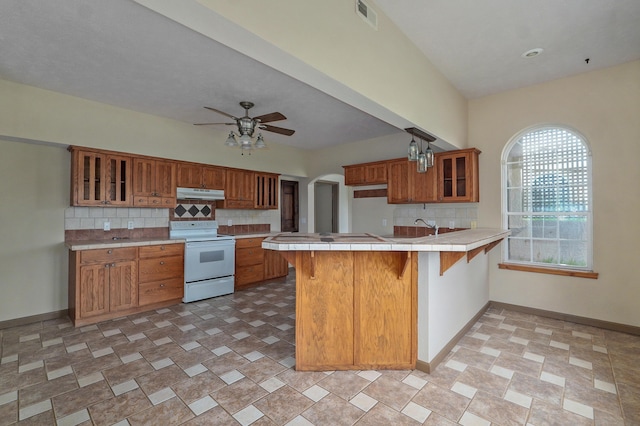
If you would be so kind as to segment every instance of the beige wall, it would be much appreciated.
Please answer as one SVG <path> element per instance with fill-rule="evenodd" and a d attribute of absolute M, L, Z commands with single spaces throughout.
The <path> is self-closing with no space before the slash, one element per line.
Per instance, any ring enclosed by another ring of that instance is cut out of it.
<path fill-rule="evenodd" d="M 0 191 L 2 202 L 0 209 L 0 321 L 67 309 L 67 280 L 68 258 L 64 243 L 64 211 L 69 202 L 69 153 L 61 147 L 37 145 L 6 141 L 0 138 Z"/>
<path fill-rule="evenodd" d="M 640 168 L 637 163 L 640 156 L 640 60 L 623 65 L 469 101 L 469 143 L 482 151 L 480 158 L 480 178 L 481 198 L 478 221 L 479 226 L 501 226 L 501 154 L 504 147 L 512 137 L 524 129 L 534 125 L 551 123 L 569 126 L 585 136 L 592 151 L 593 177 L 594 243 L 594 268 L 601 276 L 595 280 L 501 270 L 497 269 L 497 263 L 502 259 L 500 250 L 491 251 L 491 300 L 633 325 L 640 326 L 640 284 L 636 263 L 640 254 L 638 239 L 640 235 L 640 223 L 637 219 L 640 208 Z"/>

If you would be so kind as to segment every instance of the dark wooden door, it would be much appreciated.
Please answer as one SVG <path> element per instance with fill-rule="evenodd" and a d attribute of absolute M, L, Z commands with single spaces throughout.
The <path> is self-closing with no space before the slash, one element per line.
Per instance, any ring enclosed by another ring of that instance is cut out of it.
<path fill-rule="evenodd" d="M 281 232 L 298 232 L 298 217 L 299 213 L 298 190 L 298 182 L 282 180 L 281 183 Z"/>

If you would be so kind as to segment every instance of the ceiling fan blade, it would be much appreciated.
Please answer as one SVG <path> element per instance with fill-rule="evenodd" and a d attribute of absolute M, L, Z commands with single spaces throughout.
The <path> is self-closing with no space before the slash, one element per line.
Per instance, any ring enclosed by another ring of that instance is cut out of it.
<path fill-rule="evenodd" d="M 194 123 L 194 125 L 236 125 L 236 123 Z"/>
<path fill-rule="evenodd" d="M 258 127 L 261 129 L 272 132 L 289 136 L 293 135 L 295 132 L 294 130 L 268 125 L 262 125 L 262 124 Z"/>
<path fill-rule="evenodd" d="M 286 118 L 284 115 L 279 112 L 272 112 L 274 113 L 265 114 L 260 116 L 254 117 L 254 120 L 258 120 L 262 123 L 274 122 L 275 121 L 285 120 Z"/>
<path fill-rule="evenodd" d="M 237 118 L 225 112 L 218 110 L 214 108 L 205 106 L 204 108 L 205 108 L 212 111 L 220 114 L 231 118 L 235 120 L 237 120 Z"/>

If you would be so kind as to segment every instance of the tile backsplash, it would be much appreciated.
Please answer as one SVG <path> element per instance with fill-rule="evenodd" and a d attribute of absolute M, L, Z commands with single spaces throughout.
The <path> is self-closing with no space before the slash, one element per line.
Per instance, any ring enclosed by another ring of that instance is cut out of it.
<path fill-rule="evenodd" d="M 426 204 L 423 208 L 423 205 L 405 205 L 399 206 L 394 210 L 393 221 L 393 226 L 413 226 L 416 219 L 421 218 L 426 221 L 435 221 L 440 228 L 448 228 L 453 221 L 453 228 L 472 228 L 472 222 L 477 223 L 477 214 L 478 208 L 476 203 L 466 203 L 454 204 L 450 203 L 445 205 Z"/>
<path fill-rule="evenodd" d="M 68 207 L 65 211 L 65 230 L 85 230 L 98 229 L 102 230 L 105 222 L 109 222 L 111 229 L 126 229 L 129 221 L 133 221 L 133 225 L 135 229 L 144 228 L 161 228 L 169 226 L 169 209 L 163 208 L 107 207 Z"/>
<path fill-rule="evenodd" d="M 266 224 L 270 225 L 270 230 L 275 232 L 280 231 L 281 227 L 280 214 L 279 210 L 243 210 L 221 209 L 216 209 L 215 213 L 215 217 L 218 222 L 219 226 L 251 225 Z"/>
<path fill-rule="evenodd" d="M 278 210 L 238 210 L 216 209 L 214 205 L 201 202 L 179 202 L 176 208 L 168 209 L 157 208 L 113 207 L 68 207 L 65 211 L 65 231 L 98 231 L 103 232 L 104 223 L 109 222 L 112 234 L 121 236 L 118 230 L 127 231 L 128 223 L 132 221 L 136 236 L 144 234 L 139 230 L 146 230 L 150 232 L 163 228 L 168 232 L 169 220 L 218 220 L 219 226 L 226 229 L 230 232 L 245 233 L 250 231 L 261 232 L 276 231 L 280 230 L 280 214 Z"/>

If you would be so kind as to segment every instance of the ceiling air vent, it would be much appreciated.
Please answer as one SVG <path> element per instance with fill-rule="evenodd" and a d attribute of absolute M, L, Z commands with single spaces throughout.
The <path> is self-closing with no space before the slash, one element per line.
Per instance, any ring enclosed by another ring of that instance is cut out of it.
<path fill-rule="evenodd" d="M 375 29 L 377 30 L 377 14 L 368 4 L 361 0 L 356 0 L 356 12 L 361 18 Z"/>

